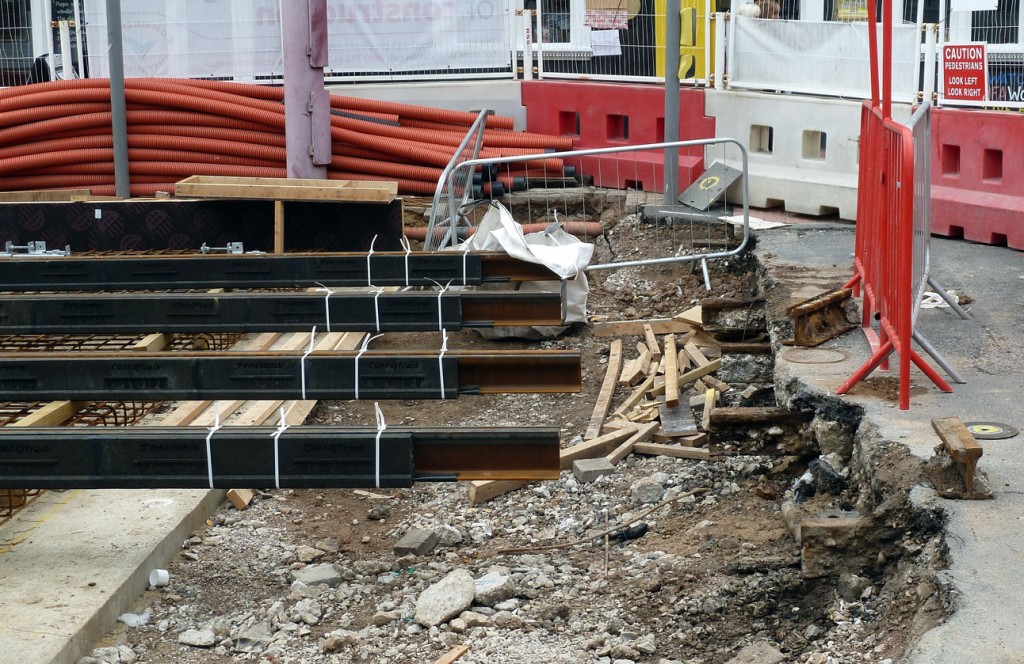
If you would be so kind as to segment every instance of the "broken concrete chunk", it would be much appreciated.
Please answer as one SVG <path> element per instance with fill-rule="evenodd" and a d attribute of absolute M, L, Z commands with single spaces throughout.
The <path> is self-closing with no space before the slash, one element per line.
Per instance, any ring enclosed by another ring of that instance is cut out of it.
<path fill-rule="evenodd" d="M 578 459 L 573 462 L 573 473 L 577 480 L 582 483 L 587 483 L 595 481 L 599 476 L 611 474 L 616 470 L 614 466 L 605 456 L 593 459 Z"/>
<path fill-rule="evenodd" d="M 298 581 L 308 586 L 320 584 L 324 584 L 330 587 L 335 587 L 341 582 L 341 575 L 333 564 L 320 564 L 308 565 L 304 568 L 292 571 L 291 576 L 292 581 Z"/>
<path fill-rule="evenodd" d="M 438 536 L 433 530 L 416 528 L 410 528 L 396 544 L 393 549 L 396 555 L 401 556 L 410 554 L 418 556 L 425 555 L 434 549 L 438 541 Z"/>
<path fill-rule="evenodd" d="M 633 483 L 630 489 L 630 494 L 634 502 L 641 504 L 654 504 L 660 502 L 663 498 L 665 494 L 665 489 L 661 483 L 652 478 L 642 478 Z"/>
<path fill-rule="evenodd" d="M 200 630 L 196 629 L 190 629 L 178 635 L 178 642 L 189 646 L 207 648 L 213 646 L 216 641 L 214 631 L 207 629 Z"/>
<path fill-rule="evenodd" d="M 464 569 L 457 569 L 450 573 L 437 583 L 427 588 L 420 596 L 417 601 L 414 619 L 419 624 L 425 627 L 432 627 L 443 623 L 458 615 L 470 607 L 474 600 L 476 592 L 475 581 L 470 573 Z"/>
<path fill-rule="evenodd" d="M 773 645 L 765 641 L 759 641 L 744 648 L 732 659 L 727 662 L 727 664 L 778 664 L 785 660 L 785 655 Z"/>
<path fill-rule="evenodd" d="M 509 576 L 496 571 L 492 571 L 475 581 L 475 597 L 474 601 L 477 605 L 492 607 L 496 604 L 509 599 L 515 595 L 515 585 L 513 579 Z"/>

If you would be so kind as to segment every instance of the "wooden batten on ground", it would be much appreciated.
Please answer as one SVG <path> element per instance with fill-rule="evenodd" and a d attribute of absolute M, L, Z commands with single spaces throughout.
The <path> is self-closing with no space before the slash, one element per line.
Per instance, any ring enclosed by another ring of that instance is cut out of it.
<path fill-rule="evenodd" d="M 673 318 L 601 322 L 592 325 L 594 335 L 600 337 L 625 335 L 643 338 L 636 346 L 637 356 L 625 358 L 626 340 L 616 338 L 611 343 L 608 362 L 598 396 L 582 442 L 560 451 L 561 470 L 572 469 L 574 461 L 604 457 L 613 465 L 630 454 L 656 455 L 703 461 L 711 458 L 707 432 L 711 426 L 718 394 L 729 390 L 730 386 L 711 375 L 722 366 L 717 342 L 702 330 L 700 307 L 695 307 Z M 523 480 L 470 481 L 468 495 L 471 503 L 478 504 L 515 490 L 531 482 Z M 689 399 L 681 394 L 684 389 L 693 389 L 700 398 L 701 422 L 696 421 Z M 632 387 L 626 397 L 612 410 L 616 387 Z M 667 335 L 659 342 L 658 335 Z"/>

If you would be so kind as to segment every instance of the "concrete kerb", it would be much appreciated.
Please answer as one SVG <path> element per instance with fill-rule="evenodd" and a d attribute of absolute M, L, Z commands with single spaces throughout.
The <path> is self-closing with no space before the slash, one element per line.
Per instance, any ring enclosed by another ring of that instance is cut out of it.
<path fill-rule="evenodd" d="M 98 490 L 90 491 L 47 492 L 0 528 L 0 566 L 4 575 L 0 587 L 0 615 L 4 616 L 0 629 L 0 664 L 28 662 L 74 664 L 111 630 L 120 614 L 130 609 L 146 589 L 150 570 L 165 567 L 193 531 L 199 529 L 225 498 L 224 490 L 140 491 Z"/>

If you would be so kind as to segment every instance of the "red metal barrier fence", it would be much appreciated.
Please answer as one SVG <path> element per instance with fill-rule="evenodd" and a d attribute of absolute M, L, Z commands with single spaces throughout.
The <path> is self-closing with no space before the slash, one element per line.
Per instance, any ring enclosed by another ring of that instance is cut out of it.
<path fill-rule="evenodd" d="M 879 61 L 874 29 L 869 30 L 871 57 L 872 100 L 864 102 L 861 124 L 858 207 L 854 276 L 846 286 L 859 286 L 863 291 L 863 326 L 870 339 L 871 321 L 877 317 L 879 322 L 878 344 L 872 343 L 873 354 L 836 392 L 843 395 L 878 367 L 886 368 L 888 357 L 895 351 L 899 358 L 899 409 L 909 410 L 910 365 L 915 363 L 942 391 L 951 392 L 951 387 L 925 362 L 911 345 L 912 339 L 919 338 L 914 329 L 917 297 L 925 275 L 920 258 L 927 253 L 928 234 L 915 233 L 915 155 L 914 134 L 910 128 L 891 120 L 891 27 L 890 0 L 886 0 L 884 10 L 882 66 L 886 72 L 885 88 L 879 96 Z M 875 25 L 874 3 L 868 3 L 869 23 Z"/>

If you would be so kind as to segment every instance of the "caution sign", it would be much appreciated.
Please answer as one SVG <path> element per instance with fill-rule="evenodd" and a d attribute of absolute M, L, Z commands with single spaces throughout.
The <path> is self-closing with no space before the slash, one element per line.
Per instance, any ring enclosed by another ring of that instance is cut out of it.
<path fill-rule="evenodd" d="M 987 97 L 987 65 L 986 42 L 961 44 L 947 44 L 943 46 L 943 68 L 944 100 L 949 101 L 985 101 Z"/>

